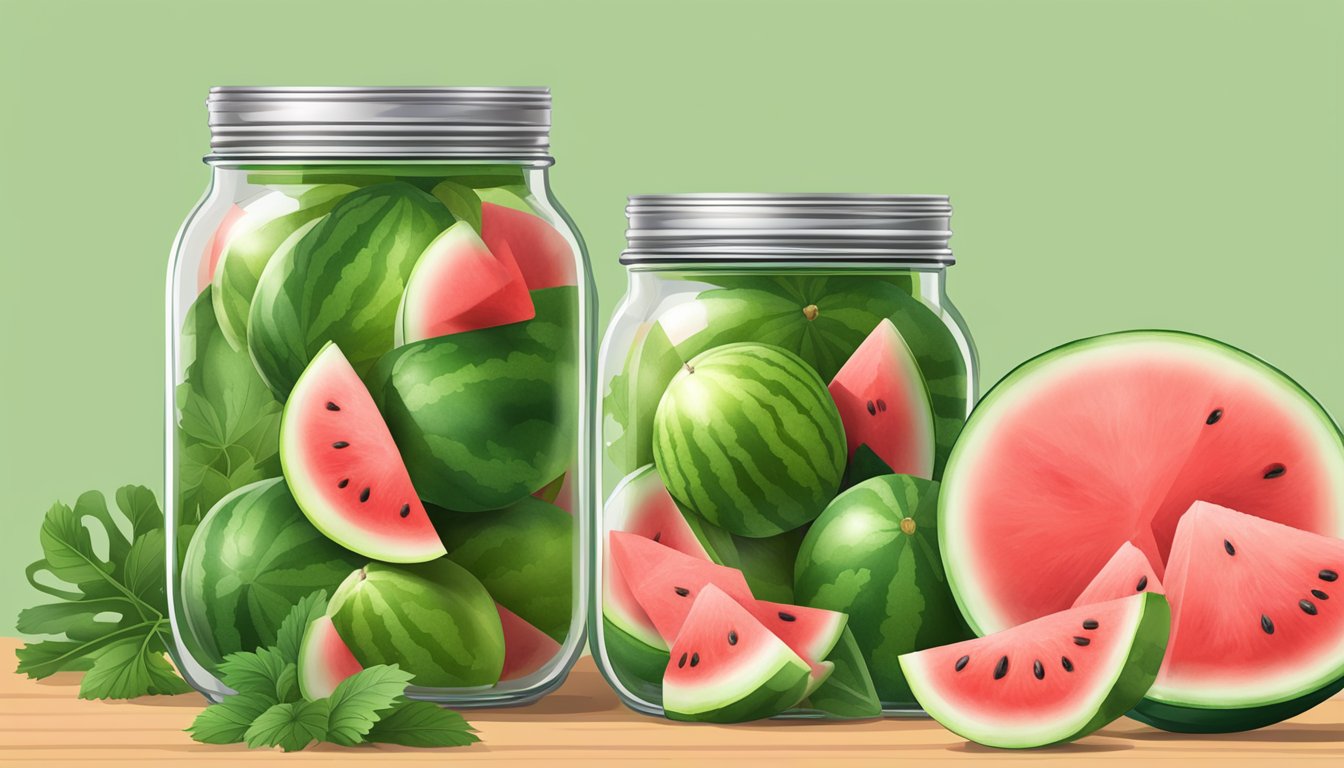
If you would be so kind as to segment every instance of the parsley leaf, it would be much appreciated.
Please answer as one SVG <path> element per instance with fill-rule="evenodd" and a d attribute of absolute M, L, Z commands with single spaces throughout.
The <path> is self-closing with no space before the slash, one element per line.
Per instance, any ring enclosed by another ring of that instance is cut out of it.
<path fill-rule="evenodd" d="M 391 708 L 402 695 L 413 675 L 400 669 L 395 665 L 377 665 L 366 668 L 338 684 L 327 700 L 330 704 L 327 738 L 331 742 L 347 746 L 358 744 L 380 718 L 380 713 Z"/>
<path fill-rule="evenodd" d="M 429 702 L 402 699 L 391 712 L 385 714 L 379 722 L 374 725 L 366 737 L 366 741 L 424 748 L 466 746 L 479 741 L 472 728 L 460 714 Z"/>
<path fill-rule="evenodd" d="M 315 741 L 321 741 L 325 739 L 328 716 L 328 700 L 278 703 L 272 706 L 256 718 L 244 733 L 244 739 L 248 747 L 253 748 L 279 746 L 285 752 L 300 750 Z"/>
<path fill-rule="evenodd" d="M 196 717 L 192 724 L 187 730 L 195 741 L 212 744 L 228 744 L 242 742 L 247 731 L 255 720 L 274 705 L 274 701 L 265 696 L 252 694 L 238 694 L 229 697 L 220 703 L 210 705 Z"/>

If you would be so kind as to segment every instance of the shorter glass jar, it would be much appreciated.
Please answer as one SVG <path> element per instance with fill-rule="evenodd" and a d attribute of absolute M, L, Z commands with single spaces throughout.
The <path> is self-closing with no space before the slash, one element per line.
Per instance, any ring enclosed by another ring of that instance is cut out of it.
<path fill-rule="evenodd" d="M 835 645 L 836 687 L 861 684 L 840 675 L 871 677 L 883 714 L 919 712 L 896 666 L 896 654 L 959 639 L 968 633 L 942 578 L 935 534 L 936 482 L 976 395 L 976 353 L 968 330 L 946 294 L 950 206 L 944 196 L 701 194 L 632 197 L 628 206 L 628 290 L 607 331 L 599 361 L 601 455 L 597 463 L 598 524 L 594 525 L 591 648 L 601 670 L 626 704 L 639 712 L 664 715 L 663 676 L 669 669 L 669 631 L 697 603 L 696 585 L 662 583 L 661 577 L 712 581 L 732 593 L 739 577 L 695 563 L 707 560 L 739 570 L 753 599 L 831 609 L 847 614 L 847 634 Z M 862 554 L 831 553 L 834 585 L 805 587 L 823 521 L 829 520 L 837 494 L 867 478 L 896 472 L 916 478 L 920 512 L 891 509 L 890 532 L 842 521 L 867 540 Z M 818 691 L 775 716 L 840 716 L 877 715 L 877 702 L 845 703 L 831 688 Z M 936 580 L 911 618 L 870 608 L 893 581 Z M 640 536 L 681 554 L 632 540 Z M 876 545 L 887 532 L 896 544 Z"/>

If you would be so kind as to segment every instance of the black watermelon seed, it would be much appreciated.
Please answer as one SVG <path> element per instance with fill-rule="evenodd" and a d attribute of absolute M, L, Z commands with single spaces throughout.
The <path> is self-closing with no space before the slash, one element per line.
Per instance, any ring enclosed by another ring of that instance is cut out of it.
<path fill-rule="evenodd" d="M 1229 556 L 1235 556 L 1236 552 L 1235 548 L 1229 540 L 1225 539 L 1223 545 L 1225 550 Z"/>
<path fill-rule="evenodd" d="M 796 621 L 796 617 L 791 614 L 784 612 L 779 612 L 778 615 L 781 620 L 787 622 L 792 622 Z"/>
<path fill-rule="evenodd" d="M 1336 571 L 1328 569 L 1323 569 L 1317 574 L 1320 580 L 1328 582 L 1335 582 L 1338 578 L 1338 574 Z"/>
<path fill-rule="evenodd" d="M 1275 630 L 1272 620 L 1266 615 L 1262 614 L 1260 621 L 1262 630 L 1267 634 L 1273 634 Z"/>
<path fill-rule="evenodd" d="M 1264 479 L 1275 479 L 1282 476 L 1286 473 L 1286 467 L 1282 464 L 1273 464 L 1266 468 L 1264 475 L 1263 474 Z"/>
<path fill-rule="evenodd" d="M 1061 663 L 1064 670 L 1068 672 L 1072 672 L 1074 670 L 1074 666 L 1071 660 L 1067 656 L 1061 657 Z"/>
<path fill-rule="evenodd" d="M 1090 643 L 1090 639 L 1085 637 L 1075 636 L 1073 639 L 1074 644 L 1080 646 L 1088 646 Z"/>
<path fill-rule="evenodd" d="M 1299 606 L 1304 613 L 1314 616 L 1318 614 L 1318 610 L 1315 604 L 1308 600 L 1304 599 L 1299 601 Z"/>
<path fill-rule="evenodd" d="M 955 671 L 960 672 L 966 667 L 970 659 L 969 655 L 964 655 L 956 661 L 954 667 Z"/>
<path fill-rule="evenodd" d="M 367 487 L 362 490 L 360 494 L 359 499 L 361 503 L 367 502 L 370 496 L 371 489 Z"/>
<path fill-rule="evenodd" d="M 878 399 L 876 402 L 877 407 L 880 412 L 884 412 L 887 410 L 887 406 L 885 404 L 884 400 Z"/>
<path fill-rule="evenodd" d="M 690 661 L 690 666 L 694 667 L 698 665 L 700 658 L 698 652 L 692 654 Z"/>
<path fill-rule="evenodd" d="M 1006 656 L 1001 656 L 994 669 L 993 676 L 995 680 L 1002 679 L 1007 673 L 1009 663 Z"/>
<path fill-rule="evenodd" d="M 1329 600 L 1329 595 L 1323 591 L 1318 589 L 1311 590 L 1311 594 L 1315 597 L 1320 600 Z"/>
<path fill-rule="evenodd" d="M 1045 676 L 1045 668 L 1040 660 L 1034 660 L 1033 670 L 1034 676 L 1039 680 L 1043 680 Z"/>
<path fill-rule="evenodd" d="M 338 488 L 343 489 L 348 486 L 349 482 L 349 478 L 344 478 L 338 482 Z"/>
<path fill-rule="evenodd" d="M 683 653 L 680 657 L 678 663 L 678 667 L 680 668 L 684 667 L 687 661 L 688 657 L 687 653 Z"/>
<path fill-rule="evenodd" d="M 876 415 L 877 409 L 873 401 L 867 401 L 867 409 L 870 415 Z"/>
<path fill-rule="evenodd" d="M 345 441 L 337 441 L 331 444 L 334 449 L 343 449 L 349 447 L 349 443 Z"/>
<path fill-rule="evenodd" d="M 734 630 L 730 630 L 728 634 L 728 641 L 730 645 L 736 645 L 738 641 L 738 635 Z"/>
<path fill-rule="evenodd" d="M 339 406 L 333 402 L 329 401 L 326 404 L 326 409 L 330 411 L 339 411 L 341 410 Z"/>
<path fill-rule="evenodd" d="M 409 504 L 404 504 L 400 510 L 399 514 L 401 518 L 406 518 L 410 515 L 411 509 Z"/>
<path fill-rule="evenodd" d="M 1099 626 L 1099 622 L 1094 619 L 1087 619 L 1082 623 L 1082 627 L 1086 630 L 1096 630 Z"/>
<path fill-rule="evenodd" d="M 1148 579 L 1146 575 L 1140 578 L 1136 585 L 1135 592 L 1141 592 L 1145 590 L 1148 584 Z"/>
<path fill-rule="evenodd" d="M 677 595 L 683 597 L 689 596 L 690 592 L 689 589 L 682 587 L 674 587 L 674 590 Z"/>
<path fill-rule="evenodd" d="M 1220 420 L 1223 414 L 1223 410 L 1220 408 L 1212 411 L 1206 419 L 1206 425 L 1214 425 Z"/>
<path fill-rule="evenodd" d="M 653 536 L 652 541 L 656 543 L 660 542 L 661 535 L 661 531 L 660 531 Z"/>

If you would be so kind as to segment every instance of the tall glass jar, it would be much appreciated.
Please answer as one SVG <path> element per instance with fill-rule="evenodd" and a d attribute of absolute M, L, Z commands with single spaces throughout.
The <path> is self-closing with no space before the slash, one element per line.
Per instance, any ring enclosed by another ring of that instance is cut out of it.
<path fill-rule="evenodd" d="M 638 711 L 692 720 L 739 720 L 781 715 L 850 718 L 919 712 L 897 664 L 899 654 L 970 636 L 944 580 L 936 539 L 937 479 L 976 395 L 976 354 L 970 335 L 946 293 L 950 207 L 944 196 L 700 194 L 632 197 L 628 208 L 628 289 L 603 342 L 599 366 L 601 455 L 594 484 L 600 520 L 593 527 L 591 647 L 601 669 L 626 704 Z"/>
<path fill-rule="evenodd" d="M 535 699 L 558 687 L 582 649 L 586 586 L 584 518 L 574 506 L 585 497 L 595 296 L 581 238 L 548 186 L 550 94 L 545 88 L 229 88 L 212 89 L 209 102 L 212 184 L 176 237 L 167 298 L 167 520 L 176 545 L 168 547 L 168 584 L 177 665 L 196 688 L 216 701 L 230 693 L 220 663 L 230 653 L 274 646 L 295 657 L 299 690 L 314 699 L 360 667 L 395 663 L 414 674 L 411 695 L 458 706 L 512 705 Z M 297 648 L 279 632 L 292 607 L 306 599 L 320 600 Z"/>

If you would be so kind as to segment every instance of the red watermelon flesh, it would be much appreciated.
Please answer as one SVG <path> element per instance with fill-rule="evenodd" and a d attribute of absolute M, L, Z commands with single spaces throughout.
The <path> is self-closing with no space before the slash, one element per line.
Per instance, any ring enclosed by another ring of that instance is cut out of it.
<path fill-rule="evenodd" d="M 561 646 L 553 638 L 522 619 L 501 605 L 496 604 L 503 629 L 505 652 L 503 666 L 500 678 L 501 682 L 525 677 L 534 673 L 546 666 L 560 652 Z"/>
<path fill-rule="evenodd" d="M 576 468 L 571 466 L 564 474 L 532 494 L 533 497 L 551 503 L 572 515 L 574 511 L 574 481 Z"/>
<path fill-rule="evenodd" d="M 1172 608 L 1173 629 L 1164 664 L 1149 696 L 1159 701 L 1214 708 L 1253 706 L 1295 698 L 1344 678 L 1344 589 L 1340 589 L 1339 575 L 1344 573 L 1344 542 L 1199 501 L 1180 519 L 1165 582 Z"/>
<path fill-rule="evenodd" d="M 978 405 L 949 460 L 940 498 L 940 541 L 950 581 L 970 625 L 984 635 L 1068 607 L 1123 542 L 1131 542 L 1145 554 L 1169 589 L 1163 570 L 1180 515 L 1199 498 L 1302 529 L 1337 536 L 1344 528 L 1344 442 L 1336 426 L 1313 399 L 1286 376 L 1250 355 L 1212 340 L 1173 332 L 1146 331 L 1115 334 L 1076 342 L 1029 361 L 1001 381 Z"/>
<path fill-rule="evenodd" d="M 825 660 L 842 635 L 847 622 L 846 614 L 831 610 L 754 600 L 744 605 L 753 616 L 803 658 L 813 664 Z"/>
<path fill-rule="evenodd" d="M 414 488 L 391 435 L 370 394 L 337 345 L 328 342 L 309 363 L 285 403 L 280 428 L 280 455 L 283 472 L 295 500 L 313 525 L 338 544 L 367 557 L 387 562 L 426 562 L 447 554 Z"/>
<path fill-rule="evenodd" d="M 309 701 L 329 697 L 340 682 L 364 669 L 338 634 L 330 617 L 322 616 L 313 621 L 306 629 L 302 639 L 297 667 L 299 688 L 303 696 Z"/>
<path fill-rule="evenodd" d="M 829 385 L 829 391 L 838 408 L 844 426 L 850 459 L 861 445 L 866 445 L 894 472 L 928 479 L 932 478 L 935 456 L 935 437 L 932 405 L 922 374 L 910 349 L 892 322 L 886 319 L 880 322 L 839 371 Z"/>
<path fill-rule="evenodd" d="M 1146 555 L 1131 543 L 1125 541 L 1074 602 L 1074 607 L 1102 602 L 1146 591 L 1163 595 L 1164 589 Z"/>
<path fill-rule="evenodd" d="M 577 284 L 576 259 L 570 244 L 561 233 L 539 216 L 485 201 L 482 205 L 481 237 L 491 252 L 502 258 L 510 257 L 515 260 L 530 290 L 535 290 Z"/>
<path fill-rule="evenodd" d="M 205 255 L 198 267 L 197 292 L 199 293 L 212 283 L 218 264 L 234 225 L 245 213 L 244 209 L 236 204 L 232 204 L 207 242 Z"/>
<path fill-rule="evenodd" d="M 697 595 L 708 585 L 714 585 L 745 606 L 754 600 L 742 572 L 679 551 L 635 534 L 613 531 L 610 535 L 610 547 L 617 572 L 623 576 L 633 596 L 661 637 L 665 647 L 675 639 Z"/>

